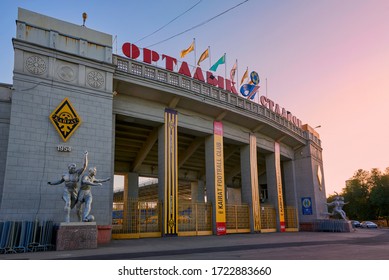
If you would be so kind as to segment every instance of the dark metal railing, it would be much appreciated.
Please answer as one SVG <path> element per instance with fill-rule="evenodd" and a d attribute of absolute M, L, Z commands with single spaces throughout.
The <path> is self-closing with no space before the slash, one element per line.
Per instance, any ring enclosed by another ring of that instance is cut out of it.
<path fill-rule="evenodd" d="M 0 254 L 16 253 L 20 253 L 51 250 L 55 247 L 53 239 L 54 225 L 52 221 L 5 221 L 0 223 Z"/>

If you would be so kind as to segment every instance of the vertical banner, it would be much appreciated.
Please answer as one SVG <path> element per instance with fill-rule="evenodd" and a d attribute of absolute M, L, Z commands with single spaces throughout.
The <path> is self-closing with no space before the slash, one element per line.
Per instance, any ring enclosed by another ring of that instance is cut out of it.
<path fill-rule="evenodd" d="M 225 200 L 224 167 L 223 144 L 223 127 L 222 122 L 214 121 L 214 163 L 215 185 L 215 195 L 216 219 L 216 229 L 217 235 L 226 235 L 226 213 Z"/>
<path fill-rule="evenodd" d="M 178 183 L 178 175 L 177 152 L 177 132 L 178 116 L 176 111 L 168 108 L 166 108 L 165 111 L 165 158 L 165 180 L 164 184 L 165 188 L 164 205 L 164 225 L 163 234 L 177 234 L 178 230 Z"/>
<path fill-rule="evenodd" d="M 280 149 L 280 144 L 277 142 L 275 142 L 275 164 L 276 176 L 277 196 L 278 208 L 279 212 L 280 230 L 281 232 L 285 232 L 285 218 L 284 207 L 283 198 L 282 183 L 281 170 Z"/>
<path fill-rule="evenodd" d="M 257 139 L 255 135 L 254 134 L 250 134 L 250 160 L 251 178 L 252 200 L 252 209 L 253 215 L 254 231 L 260 231 L 261 227 L 260 214 L 260 205 L 259 192 L 258 175 L 257 152 Z"/>

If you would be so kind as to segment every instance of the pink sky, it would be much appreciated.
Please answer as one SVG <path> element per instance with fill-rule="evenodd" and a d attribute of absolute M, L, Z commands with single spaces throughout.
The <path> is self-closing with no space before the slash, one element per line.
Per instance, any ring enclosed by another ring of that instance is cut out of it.
<path fill-rule="evenodd" d="M 242 75 L 246 67 L 259 73 L 261 80 L 260 94 L 266 95 L 265 82 L 267 78 L 267 96 L 313 127 L 321 125 L 318 129 L 322 141 L 326 192 L 330 194 L 343 188 L 346 180 L 359 168 L 369 170 L 376 167 L 382 170 L 389 166 L 389 146 L 385 144 L 389 138 L 388 120 L 389 88 L 389 1 L 341 0 L 283 0 L 278 1 L 266 0 L 258 1 L 250 0 L 233 10 L 200 27 L 166 42 L 150 47 L 155 51 L 179 58 L 179 52 L 188 47 L 195 37 L 197 59 L 206 47 L 211 46 L 211 58 L 214 63 L 222 54 L 227 53 L 227 71 L 238 58 L 238 74 Z M 11 38 L 15 36 L 15 24 L 18 6 L 73 23 L 82 24 L 81 13 L 88 12 L 87 27 L 117 36 L 118 54 L 122 55 L 120 48 L 124 42 L 134 42 L 159 28 L 200 0 L 184 1 L 175 0 L 153 1 L 98 1 L 92 5 L 85 2 L 71 0 L 59 5 L 50 1 L 18 1 L 4 0 L 0 5 L 3 11 L 0 23 L 3 29 L 0 37 L 2 66 L 0 70 L 0 82 L 12 84 L 13 52 Z M 138 43 L 138 47 L 146 47 L 192 27 L 244 1 L 242 0 L 204 0 L 184 16 L 154 35 Z M 188 54 L 186 61 L 193 64 L 195 54 Z M 220 74 L 224 74 L 225 68 L 219 67 Z"/>

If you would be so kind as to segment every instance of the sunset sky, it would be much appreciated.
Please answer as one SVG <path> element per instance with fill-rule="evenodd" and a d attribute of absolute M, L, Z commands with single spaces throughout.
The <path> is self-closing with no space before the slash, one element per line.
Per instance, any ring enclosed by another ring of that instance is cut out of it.
<path fill-rule="evenodd" d="M 260 95 L 266 95 L 312 127 L 321 126 L 317 130 L 322 141 L 326 190 L 328 195 L 341 190 L 357 169 L 370 170 L 377 167 L 383 171 L 389 164 L 389 120 L 389 0 L 278 0 L 222 0 L 201 0 L 83 1 L 78 0 L 62 1 L 26 1 L 2 0 L 0 6 L 2 11 L 0 41 L 0 83 L 12 83 L 13 57 L 12 39 L 16 33 L 17 6 L 42 14 L 81 25 L 83 11 L 88 14 L 86 27 L 117 36 L 113 48 L 115 53 L 122 55 L 121 47 L 124 42 L 136 43 L 140 47 L 147 47 L 158 52 L 179 58 L 180 51 L 186 48 L 196 39 L 196 51 L 188 54 L 183 60 L 194 66 L 194 54 L 198 58 L 209 45 L 213 64 L 226 52 L 226 68 L 219 65 L 218 74 L 223 75 L 230 70 L 237 58 L 239 80 L 246 68 L 258 72 L 261 80 Z M 177 19 L 146 39 L 139 40 L 161 28 L 176 17 Z M 165 42 L 161 42 L 187 30 L 190 30 Z M 214 17 L 231 8 L 227 13 Z M 204 61 L 204 69 L 209 65 Z"/>

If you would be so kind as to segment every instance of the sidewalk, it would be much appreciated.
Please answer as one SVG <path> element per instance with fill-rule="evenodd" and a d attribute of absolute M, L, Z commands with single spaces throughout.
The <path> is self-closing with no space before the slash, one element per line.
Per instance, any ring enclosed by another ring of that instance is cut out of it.
<path fill-rule="evenodd" d="M 160 258 L 186 258 L 186 256 L 200 254 L 219 254 L 225 252 L 264 250 L 279 250 L 282 255 L 282 249 L 290 247 L 297 248 L 304 247 L 314 249 L 319 246 L 326 248 L 330 247 L 329 245 L 337 245 L 331 247 L 347 246 L 360 246 L 360 244 L 365 244 L 373 246 L 384 244 L 389 247 L 389 229 L 357 229 L 356 231 L 349 233 L 317 232 L 299 232 L 244 234 L 231 234 L 224 236 L 214 236 L 170 237 L 139 239 L 123 240 L 113 240 L 108 244 L 99 245 L 97 249 L 92 249 L 65 251 L 49 251 L 0 255 L 0 260 L 10 260 L 25 259 L 38 260 L 61 259 L 102 259 L 106 260 Z M 363 255 L 368 259 L 375 259 L 373 254 L 371 257 Z M 374 255 L 374 250 L 370 250 Z M 327 259 L 324 255 L 322 259 Z M 378 258 L 382 258 L 381 254 Z"/>

